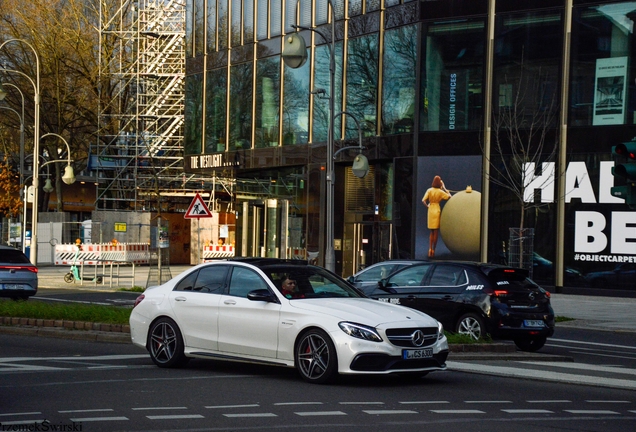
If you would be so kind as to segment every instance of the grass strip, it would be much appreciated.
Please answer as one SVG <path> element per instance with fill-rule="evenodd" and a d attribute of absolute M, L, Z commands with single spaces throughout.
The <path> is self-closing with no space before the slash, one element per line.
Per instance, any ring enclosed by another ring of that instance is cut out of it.
<path fill-rule="evenodd" d="M 22 301 L 2 300 L 0 303 L 0 316 L 40 319 L 45 319 L 77 321 L 103 323 L 106 324 L 128 324 L 131 311 L 131 309 L 122 307 L 101 305 L 48 303 L 36 301 Z"/>

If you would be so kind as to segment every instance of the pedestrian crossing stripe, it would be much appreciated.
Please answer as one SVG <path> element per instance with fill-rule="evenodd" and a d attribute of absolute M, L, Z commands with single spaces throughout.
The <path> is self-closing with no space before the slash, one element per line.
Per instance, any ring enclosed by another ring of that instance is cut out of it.
<path fill-rule="evenodd" d="M 210 211 L 198 192 L 190 205 L 184 216 L 185 219 L 197 218 L 208 218 L 213 216 Z"/>

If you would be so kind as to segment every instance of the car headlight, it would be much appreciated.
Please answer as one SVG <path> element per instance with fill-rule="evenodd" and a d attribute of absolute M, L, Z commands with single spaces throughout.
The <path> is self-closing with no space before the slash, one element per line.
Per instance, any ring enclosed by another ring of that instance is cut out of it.
<path fill-rule="evenodd" d="M 439 321 L 438 324 L 438 340 L 441 340 L 444 336 L 444 330 L 443 326 Z"/>
<path fill-rule="evenodd" d="M 344 332 L 350 336 L 361 339 L 376 342 L 382 342 L 382 338 L 376 330 L 375 328 L 359 324 L 348 322 L 340 322 L 339 326 Z"/>

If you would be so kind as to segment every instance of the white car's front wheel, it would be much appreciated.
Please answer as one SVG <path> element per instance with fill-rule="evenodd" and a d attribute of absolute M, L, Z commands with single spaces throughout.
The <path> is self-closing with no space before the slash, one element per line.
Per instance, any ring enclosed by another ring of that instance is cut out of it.
<path fill-rule="evenodd" d="M 332 380 L 337 375 L 337 356 L 335 347 L 329 336 L 323 331 L 319 329 L 312 329 L 301 335 L 295 349 L 295 361 L 296 367 L 303 379 L 308 382 L 319 384 L 326 383 Z"/>

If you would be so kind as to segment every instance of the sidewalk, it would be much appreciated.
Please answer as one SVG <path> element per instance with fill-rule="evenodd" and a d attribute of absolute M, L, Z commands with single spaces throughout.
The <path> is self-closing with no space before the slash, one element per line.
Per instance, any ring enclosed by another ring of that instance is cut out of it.
<path fill-rule="evenodd" d="M 575 327 L 602 330 L 636 332 L 636 298 L 611 297 L 552 293 L 551 297 L 552 305 L 556 315 L 576 319 L 572 321 L 557 323 L 561 327 Z M 85 289 L 89 291 L 112 291 L 124 287 L 146 287 L 150 266 L 135 266 L 134 280 L 132 276 L 132 267 L 123 265 L 120 269 L 120 278 L 118 283 L 114 280 L 111 288 L 110 279 L 106 277 L 101 285 L 90 281 L 77 282 L 69 284 L 64 282 L 63 275 L 69 271 L 69 266 L 45 266 L 39 268 L 39 288 L 76 289 Z M 187 265 L 170 265 L 169 270 L 173 277 L 193 266 Z M 94 274 L 94 266 L 87 266 L 84 271 L 89 274 Z M 98 272 L 102 273 L 100 266 Z M 111 270 L 107 267 L 107 272 Z"/>

